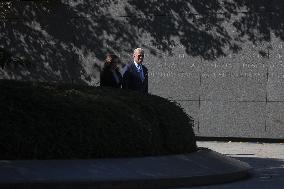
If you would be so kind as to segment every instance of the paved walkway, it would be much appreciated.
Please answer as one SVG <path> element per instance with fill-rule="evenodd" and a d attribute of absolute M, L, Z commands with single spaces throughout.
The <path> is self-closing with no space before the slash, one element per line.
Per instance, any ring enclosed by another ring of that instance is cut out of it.
<path fill-rule="evenodd" d="M 161 188 L 181 186 L 194 186 L 198 185 L 222 183 L 241 179 L 247 176 L 250 168 L 246 163 L 225 156 L 207 149 L 202 149 L 197 152 L 188 154 L 180 155 L 153 157 L 116 159 L 78 160 L 52 160 L 14 161 L 4 160 L 0 161 L 0 188 L 42 188 L 58 189 L 65 188 L 71 189 L 98 188 L 112 189 L 143 188 Z"/>
<path fill-rule="evenodd" d="M 157 157 L 134 158 L 128 159 L 81 160 L 23 161 L 0 160 L 0 188 L 50 188 L 54 189 L 65 188 L 71 189 L 98 188 L 108 188 L 106 189 L 119 188 L 164 188 L 171 187 L 177 189 L 249 189 L 253 188 L 260 189 L 284 189 L 284 144 L 276 143 L 228 142 L 213 142 L 197 142 L 198 146 L 211 149 L 214 151 L 203 149 L 196 153 L 181 155 Z M 248 172 L 250 172 L 250 177 L 244 180 L 237 180 L 246 177 Z M 250 164 L 253 168 L 252 170 L 242 161 Z M 214 185 L 208 185 L 204 186 L 204 184 L 216 184 Z M 232 181 L 232 182 L 221 184 L 217 184 Z"/>
<path fill-rule="evenodd" d="M 251 188 L 260 189 L 284 189 L 284 143 L 274 143 L 270 144 L 268 143 L 236 142 L 198 142 L 198 146 L 202 147 L 206 147 L 226 155 L 226 156 L 233 157 L 242 161 L 249 163 L 253 167 L 252 171 L 251 178 L 244 180 L 239 181 L 225 184 L 195 187 L 189 187 L 195 189 L 253 189 Z"/>

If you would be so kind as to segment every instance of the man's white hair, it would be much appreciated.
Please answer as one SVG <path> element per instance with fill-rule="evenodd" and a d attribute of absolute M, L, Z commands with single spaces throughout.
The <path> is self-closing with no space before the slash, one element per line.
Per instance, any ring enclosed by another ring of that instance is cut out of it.
<path fill-rule="evenodd" d="M 135 54 L 139 52 L 143 53 L 144 55 L 144 50 L 141 48 L 136 48 L 135 50 L 134 48 L 133 54 Z"/>

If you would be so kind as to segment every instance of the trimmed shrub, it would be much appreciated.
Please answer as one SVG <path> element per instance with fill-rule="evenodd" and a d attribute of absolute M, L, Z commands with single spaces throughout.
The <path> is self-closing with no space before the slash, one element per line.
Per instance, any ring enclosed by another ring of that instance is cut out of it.
<path fill-rule="evenodd" d="M 193 124 L 193 120 L 185 114 L 181 108 L 176 104 L 158 96 L 140 94 L 136 92 L 116 89 L 74 85 L 16 81 L 10 80 L 0 80 L 0 159 L 74 159 L 132 157 L 155 155 L 160 155 L 184 153 L 189 153 L 196 150 L 196 143 L 194 134 L 192 128 Z"/>

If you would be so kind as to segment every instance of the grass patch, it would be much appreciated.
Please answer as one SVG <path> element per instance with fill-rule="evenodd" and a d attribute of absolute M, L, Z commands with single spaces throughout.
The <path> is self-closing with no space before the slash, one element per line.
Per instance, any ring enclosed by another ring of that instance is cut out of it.
<path fill-rule="evenodd" d="M 193 120 L 188 117 L 178 105 L 163 98 L 152 95 L 142 95 L 136 92 L 106 88 L 84 86 L 41 83 L 37 82 L 28 82 L 8 80 L 0 80 L 0 159 L 75 159 L 131 157 L 185 153 L 189 153 L 196 150 L 196 143 L 194 134 L 192 128 L 193 124 Z"/>

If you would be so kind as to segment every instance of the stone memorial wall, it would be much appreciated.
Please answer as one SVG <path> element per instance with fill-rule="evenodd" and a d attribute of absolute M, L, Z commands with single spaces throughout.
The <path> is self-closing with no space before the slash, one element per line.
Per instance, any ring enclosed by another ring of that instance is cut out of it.
<path fill-rule="evenodd" d="M 165 1 L 156 1 L 152 0 L 142 1 L 127 0 L 119 1 L 97 0 L 99 1 L 64 0 L 40 5 L 31 1 L 13 3 L 11 10 L 0 21 L 0 56 L 1 60 L 0 77 L 12 79 L 76 83 L 96 86 L 99 85 L 99 71 L 102 66 L 105 55 L 109 52 L 113 52 L 119 55 L 123 63 L 127 63 L 131 59 L 133 48 L 140 47 L 145 49 L 145 64 L 149 70 L 149 87 L 150 93 L 164 97 L 179 103 L 186 113 L 194 118 L 196 135 L 210 137 L 235 137 L 284 139 L 284 22 L 282 18 L 284 10 L 284 3 L 279 0 L 256 0 L 244 1 L 240 0 L 180 1 L 169 0 Z"/>

